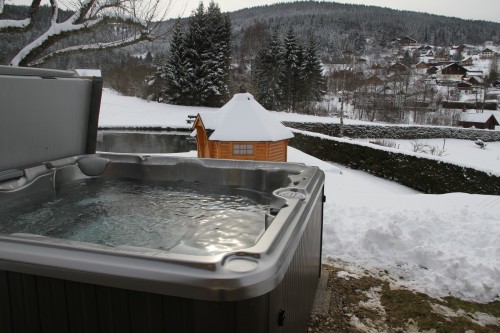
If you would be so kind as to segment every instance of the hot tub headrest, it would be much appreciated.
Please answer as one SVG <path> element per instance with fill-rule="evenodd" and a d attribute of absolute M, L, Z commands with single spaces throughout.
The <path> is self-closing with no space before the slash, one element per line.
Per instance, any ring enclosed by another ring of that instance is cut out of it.
<path fill-rule="evenodd" d="M 102 174 L 105 170 L 110 161 L 109 159 L 93 156 L 88 157 L 84 157 L 78 160 L 77 163 L 79 167 L 84 174 L 88 176 L 98 176 Z"/>

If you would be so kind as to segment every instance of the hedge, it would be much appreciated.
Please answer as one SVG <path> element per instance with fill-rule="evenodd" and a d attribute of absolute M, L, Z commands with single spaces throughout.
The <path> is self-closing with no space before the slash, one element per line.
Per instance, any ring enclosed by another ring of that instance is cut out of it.
<path fill-rule="evenodd" d="M 376 176 L 394 180 L 401 184 L 425 193 L 444 194 L 442 193 L 461 192 L 475 194 L 500 195 L 500 177 L 486 172 L 433 159 L 389 151 L 391 149 L 380 149 L 333 138 L 326 138 L 295 132 L 295 137 L 289 141 L 290 145 L 306 153 L 322 160 L 335 162 L 354 169 L 364 170 Z"/>
<path fill-rule="evenodd" d="M 405 139 L 409 140 L 420 139 L 449 138 L 456 139 L 475 140 L 480 139 L 486 142 L 496 141 L 500 141 L 500 131 L 458 128 L 439 126 L 415 126 L 393 125 L 359 125 L 344 125 L 343 136 L 355 138 L 392 139 Z M 306 131 L 320 133 L 330 136 L 339 136 L 340 132 L 340 124 L 324 123 L 288 122 L 282 122 L 285 126 Z"/>

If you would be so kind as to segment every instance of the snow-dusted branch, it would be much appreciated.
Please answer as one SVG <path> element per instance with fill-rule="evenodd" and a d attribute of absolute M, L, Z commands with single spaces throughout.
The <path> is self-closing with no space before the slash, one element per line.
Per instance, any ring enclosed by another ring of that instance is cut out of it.
<path fill-rule="evenodd" d="M 42 64 L 55 56 L 92 50 L 99 50 L 122 47 L 137 43 L 141 41 L 154 39 L 153 31 L 156 26 L 150 23 L 160 17 L 164 17 L 170 5 L 169 1 L 166 7 L 160 7 L 161 0 L 80 0 L 73 14 L 67 20 L 60 22 L 58 0 L 50 0 L 52 12 L 49 29 L 25 46 L 10 62 L 10 66 L 34 66 Z M 86 42 L 80 45 L 69 47 L 65 46 L 54 49 L 57 43 L 71 36 L 99 31 L 99 29 L 106 26 L 112 26 L 125 33 L 125 37 L 115 36 L 114 41 L 112 35 L 106 34 L 101 42 Z M 30 17 L 24 20 L 0 20 L 0 31 L 11 31 L 13 26 L 19 26 L 26 30 L 31 23 L 42 0 L 33 0 L 30 13 Z M 5 0 L 0 0 L 2 6 Z"/>
<path fill-rule="evenodd" d="M 111 42 L 106 42 L 73 46 L 62 49 L 57 50 L 46 55 L 32 62 L 30 65 L 37 66 L 42 64 L 58 56 L 75 53 L 94 51 L 98 51 L 106 49 L 120 48 L 126 46 L 135 44 L 141 41 L 151 40 L 151 36 L 146 32 L 142 32 L 131 37 Z"/>

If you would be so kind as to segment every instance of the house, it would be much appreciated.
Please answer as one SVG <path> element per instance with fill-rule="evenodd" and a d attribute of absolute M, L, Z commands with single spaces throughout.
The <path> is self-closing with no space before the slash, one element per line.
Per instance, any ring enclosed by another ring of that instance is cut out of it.
<path fill-rule="evenodd" d="M 463 128 L 467 128 L 474 127 L 480 129 L 487 129 L 494 130 L 496 126 L 500 125 L 499 121 L 495 115 L 488 113 L 461 113 L 459 122 Z"/>
<path fill-rule="evenodd" d="M 438 74 L 437 73 L 439 69 L 439 68 L 435 66 L 432 66 L 427 69 L 427 74 L 432 75 Z"/>
<path fill-rule="evenodd" d="M 399 40 L 400 45 L 405 46 L 416 46 L 418 44 L 417 40 L 414 39 L 407 36 L 403 37 Z"/>
<path fill-rule="evenodd" d="M 198 158 L 210 158 L 267 161 L 286 162 L 288 141 L 294 134 L 277 120 L 248 93 L 241 93 L 236 95 L 218 111 L 198 114 L 192 128 L 196 137 Z"/>
<path fill-rule="evenodd" d="M 383 85 L 384 83 L 384 81 L 377 76 L 375 75 L 373 75 L 365 80 L 365 83 L 368 85 L 376 86 Z"/>
<path fill-rule="evenodd" d="M 480 77 L 474 76 L 472 76 L 468 78 L 468 83 L 475 86 L 482 86 L 483 84 L 483 79 Z"/>
<path fill-rule="evenodd" d="M 419 69 L 427 69 L 431 66 L 429 64 L 423 61 L 419 62 L 417 65 L 416 63 L 416 68 Z"/>
<path fill-rule="evenodd" d="M 405 65 L 399 62 L 394 64 L 388 67 L 389 71 L 398 72 L 405 72 L 409 70 L 409 68 Z"/>
<path fill-rule="evenodd" d="M 473 61 L 472 57 L 467 57 L 469 58 L 466 58 L 461 61 L 461 65 L 464 66 L 473 66 Z"/>
<path fill-rule="evenodd" d="M 446 62 L 450 60 L 450 58 L 449 51 L 446 49 L 441 49 L 437 53 L 436 52 L 434 57 L 436 61 L 441 62 Z"/>
<path fill-rule="evenodd" d="M 468 82 L 462 81 L 457 84 L 457 88 L 461 91 L 471 91 L 472 89 L 472 84 Z"/>
<path fill-rule="evenodd" d="M 447 66 L 442 69 L 441 69 L 440 73 L 441 79 L 448 80 L 460 80 L 466 75 L 468 70 L 466 69 L 462 66 L 457 63 L 451 63 L 453 64 Z"/>
<path fill-rule="evenodd" d="M 482 59 L 491 58 L 495 57 L 496 53 L 497 52 L 495 52 L 489 48 L 485 48 L 484 50 L 479 53 L 479 57 Z"/>

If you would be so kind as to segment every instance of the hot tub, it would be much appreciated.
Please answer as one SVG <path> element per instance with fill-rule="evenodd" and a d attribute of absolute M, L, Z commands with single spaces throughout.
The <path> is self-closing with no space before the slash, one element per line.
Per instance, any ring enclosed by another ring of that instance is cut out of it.
<path fill-rule="evenodd" d="M 73 240 L 70 235 L 64 239 L 28 233 L 42 213 L 24 223 L 26 212 L 0 236 L 1 332 L 70 331 L 76 328 L 91 332 L 156 331 L 191 332 L 305 332 L 320 271 L 324 174 L 317 168 L 296 164 L 180 158 L 118 154 L 92 154 L 50 161 L 38 166 L 21 170 L 22 175 L 0 182 L 0 219 L 3 225 L 10 224 L 3 218 L 15 219 L 20 205 L 44 207 L 41 211 L 52 216 L 63 213 L 56 208 L 48 213 L 46 207 L 65 200 L 65 193 L 75 186 L 87 186 L 88 181 L 104 180 L 108 184 L 127 182 L 149 187 L 172 183 L 189 188 L 212 186 L 241 198 L 265 205 L 260 221 L 249 222 L 242 219 L 231 227 L 236 245 L 227 245 L 223 236 L 224 231 L 212 233 L 191 231 L 182 233 L 184 238 L 167 248 Z M 92 225 L 100 222 L 95 213 L 102 206 L 90 201 L 80 219 L 85 222 L 87 213 L 93 217 Z M 238 244 L 238 235 L 247 234 L 248 222 L 259 225 L 249 241 Z M 212 219 L 207 229 L 225 227 Z M 134 201 L 121 202 L 123 210 Z M 103 186 L 104 197 L 113 195 Z M 99 215 L 109 215 L 114 213 L 104 210 Z M 205 208 L 199 208 L 198 214 L 203 214 Z M 189 228 L 190 220 L 182 222 Z"/>
<path fill-rule="evenodd" d="M 100 77 L 82 78 L 77 72 L 0 66 L 0 332 L 305 332 L 320 272 L 324 174 L 317 168 L 299 164 L 181 158 L 132 154 L 95 154 L 102 81 Z"/>

